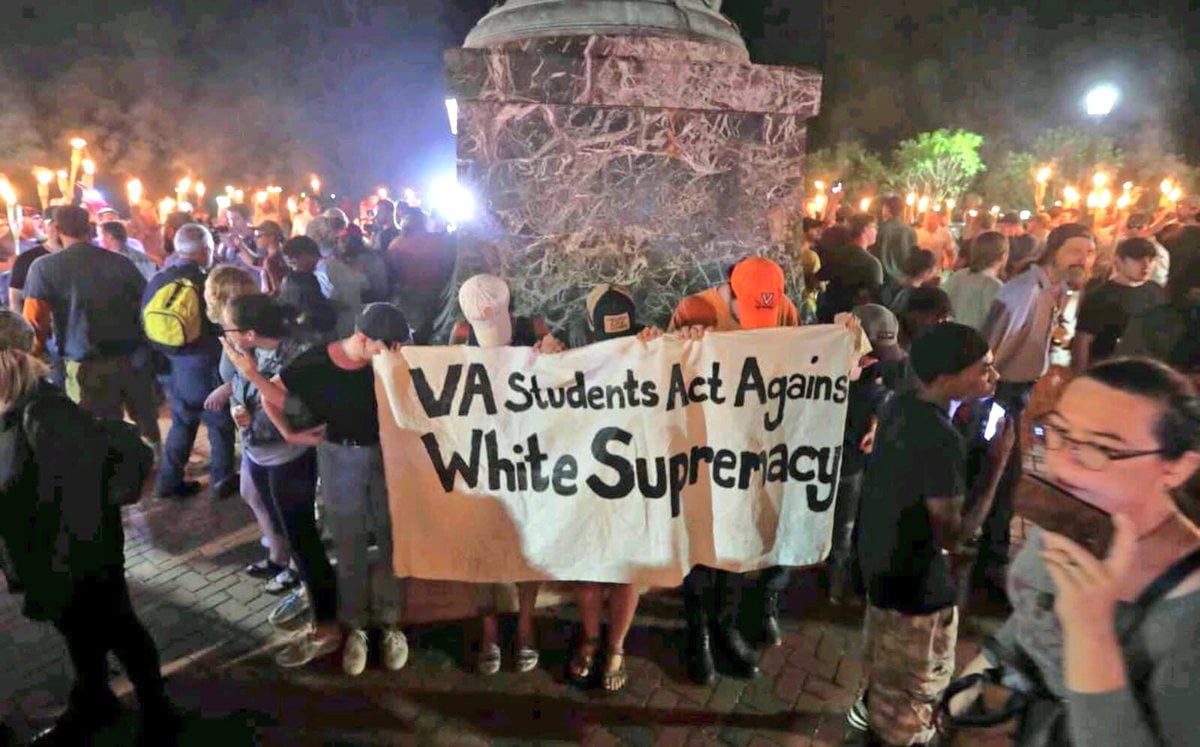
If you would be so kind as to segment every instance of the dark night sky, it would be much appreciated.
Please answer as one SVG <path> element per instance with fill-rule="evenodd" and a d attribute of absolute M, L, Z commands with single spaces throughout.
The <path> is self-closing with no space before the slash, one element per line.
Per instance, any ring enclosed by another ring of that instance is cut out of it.
<path fill-rule="evenodd" d="M 82 0 L 71 3 L 13 0 L 0 29 L 0 168 L 62 161 L 65 139 L 76 132 L 87 135 L 105 172 L 137 174 L 161 185 L 190 169 L 216 181 L 300 179 L 312 169 L 359 191 L 379 182 L 420 184 L 453 168 L 453 148 L 442 103 L 440 52 L 460 40 L 489 4 L 487 0 Z M 1079 104 L 1086 87 L 1102 79 L 1120 84 L 1125 97 L 1105 126 L 1115 136 L 1137 131 L 1200 161 L 1200 129 L 1192 126 L 1200 36 L 1188 37 L 1189 2 L 1091 0 L 1083 4 L 1046 0 L 947 3 L 919 0 L 885 4 L 861 0 L 727 0 L 724 11 L 741 26 L 755 62 L 819 66 L 826 75 L 823 113 L 812 129 L 816 146 L 854 137 L 882 150 L 922 129 L 961 125 L 1019 145 L 1043 127 L 1086 124 Z"/>

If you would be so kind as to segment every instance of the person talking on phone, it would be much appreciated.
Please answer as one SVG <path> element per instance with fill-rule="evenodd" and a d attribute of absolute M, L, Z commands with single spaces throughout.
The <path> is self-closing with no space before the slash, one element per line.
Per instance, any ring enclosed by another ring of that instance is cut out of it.
<path fill-rule="evenodd" d="M 953 673 L 958 620 L 953 553 L 980 528 L 987 513 L 987 502 L 975 501 L 971 510 L 963 511 L 968 491 L 964 445 L 948 414 L 952 401 L 972 401 L 993 395 L 998 377 L 987 343 L 979 332 L 968 326 L 947 321 L 926 330 L 913 341 L 910 358 L 917 388 L 899 395 L 884 409 L 864 478 L 858 517 L 858 555 L 868 591 L 863 650 L 868 682 L 848 717 L 851 725 L 868 733 L 869 744 L 902 745 L 929 744 L 935 737 L 934 710 Z"/>
<path fill-rule="evenodd" d="M 1197 744 L 1196 706 L 1200 698 L 1200 528 L 1187 519 L 1175 500 L 1176 491 L 1200 468 L 1200 399 L 1190 381 L 1165 365 L 1143 358 L 1105 360 L 1068 384 L 1055 408 L 1038 424 L 1050 480 L 1072 495 L 1112 516 L 1113 537 L 1103 559 L 1063 534 L 1034 529 L 1010 568 L 1008 590 L 1014 613 L 964 675 L 999 667 L 1022 673 L 1028 695 L 1042 706 L 1025 710 L 1016 745 L 1050 744 L 1095 747 L 1180 747 Z M 951 702 L 951 713 L 966 712 L 973 691 L 967 691 Z"/>

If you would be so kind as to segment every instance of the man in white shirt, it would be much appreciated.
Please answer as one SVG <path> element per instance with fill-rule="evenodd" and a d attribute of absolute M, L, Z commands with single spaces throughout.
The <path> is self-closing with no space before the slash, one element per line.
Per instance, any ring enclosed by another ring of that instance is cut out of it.
<path fill-rule="evenodd" d="M 117 211 L 110 207 L 99 209 L 96 214 L 96 218 L 98 245 L 103 246 L 103 239 L 98 228 L 106 222 L 119 222 L 126 225 L 126 229 L 128 229 L 127 222 L 121 218 Z M 145 247 L 141 241 L 131 236 L 127 236 L 124 242 L 126 246 L 143 254 L 146 255 Z"/>
<path fill-rule="evenodd" d="M 1051 339 L 1068 289 L 1081 290 L 1091 273 L 1096 257 L 1095 239 L 1087 226 L 1072 223 L 1059 226 L 1050 233 L 1045 250 L 1037 263 L 1007 282 L 997 293 L 982 331 L 994 355 L 994 365 L 1001 376 L 994 399 L 1005 408 L 1019 434 L 1021 417 L 1035 383 L 1048 370 Z M 998 582 L 1003 590 L 1003 570 L 1007 562 L 1013 498 L 1022 467 L 1020 441 L 1014 446 L 995 496 L 992 512 L 985 525 L 979 565 L 990 581 Z"/>
<path fill-rule="evenodd" d="M 304 208 L 291 218 L 292 230 L 291 236 L 296 236 L 307 235 L 308 226 L 312 219 L 320 215 L 322 210 L 320 199 L 315 195 L 310 195 L 305 200 Z"/>

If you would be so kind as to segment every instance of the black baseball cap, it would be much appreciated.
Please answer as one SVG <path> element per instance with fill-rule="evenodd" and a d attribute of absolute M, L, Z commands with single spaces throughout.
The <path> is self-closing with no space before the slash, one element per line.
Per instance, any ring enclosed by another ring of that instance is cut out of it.
<path fill-rule="evenodd" d="M 635 303 L 629 290 L 619 286 L 603 284 L 595 286 L 587 297 L 586 305 L 588 314 L 587 321 L 591 339 L 598 341 L 638 334 L 642 327 L 636 324 L 636 314 Z"/>
<path fill-rule="evenodd" d="M 942 375 L 953 376 L 973 365 L 985 357 L 989 350 L 988 342 L 980 333 L 970 326 L 953 322 L 943 322 L 929 328 L 917 336 L 911 345 L 910 360 L 914 372 L 921 381 L 929 385 Z"/>

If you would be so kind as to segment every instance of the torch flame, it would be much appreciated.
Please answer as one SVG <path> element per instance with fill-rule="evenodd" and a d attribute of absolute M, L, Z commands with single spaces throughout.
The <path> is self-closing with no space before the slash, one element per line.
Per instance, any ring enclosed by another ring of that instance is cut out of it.
<path fill-rule="evenodd" d="M 202 181 L 198 181 L 195 185 L 195 192 L 198 197 L 203 198 L 206 194 L 206 185 Z"/>
<path fill-rule="evenodd" d="M 53 180 L 55 175 L 51 170 L 39 167 L 34 169 L 34 175 L 39 184 L 44 185 L 49 185 Z"/>
<path fill-rule="evenodd" d="M 78 137 L 70 139 L 69 143 L 73 149 L 77 150 L 81 150 L 87 146 L 87 141 L 81 138 Z"/>
<path fill-rule="evenodd" d="M 1051 170 L 1049 166 L 1044 166 L 1037 171 L 1036 180 L 1039 184 L 1045 184 L 1049 179 L 1051 175 Z"/>
<path fill-rule="evenodd" d="M 1096 189 L 1099 189 L 1103 187 L 1107 184 L 1108 178 L 1106 174 L 1102 173 L 1096 173 L 1093 178 L 1093 184 Z"/>
<path fill-rule="evenodd" d="M 14 189 L 7 177 L 0 176 L 0 199 L 2 199 L 10 206 L 17 203 L 17 197 Z"/>
<path fill-rule="evenodd" d="M 160 217 L 164 218 L 170 213 L 174 212 L 177 204 L 175 199 L 168 197 L 161 199 L 159 206 L 159 213 Z"/>
<path fill-rule="evenodd" d="M 139 179 L 133 178 L 127 184 L 127 192 L 129 200 L 129 205 L 134 206 L 140 204 L 143 194 L 143 185 Z"/>
<path fill-rule="evenodd" d="M 860 200 L 860 212 L 868 212 L 872 201 L 870 197 L 865 197 Z"/>
<path fill-rule="evenodd" d="M 86 158 L 82 160 L 81 164 L 84 174 L 89 175 L 94 175 L 96 171 L 96 164 L 91 158 Z"/>

